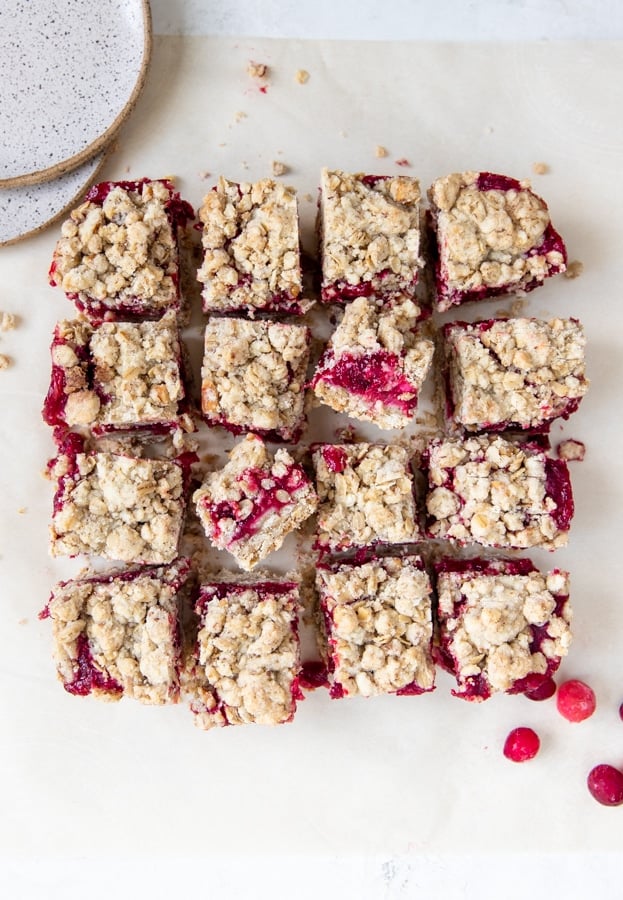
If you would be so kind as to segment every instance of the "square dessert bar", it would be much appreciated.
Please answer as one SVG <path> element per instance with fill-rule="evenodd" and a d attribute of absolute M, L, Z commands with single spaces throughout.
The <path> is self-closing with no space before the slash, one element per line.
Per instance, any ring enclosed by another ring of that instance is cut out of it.
<path fill-rule="evenodd" d="M 552 319 L 548 321 L 529 318 L 489 319 L 477 323 L 456 322 L 448 324 L 443 329 L 446 352 L 447 403 L 450 418 L 469 431 L 516 429 L 546 431 L 556 417 L 568 418 L 577 408 L 588 387 L 585 371 L 585 338 L 582 326 L 576 319 Z"/>
<path fill-rule="evenodd" d="M 313 486 L 301 468 L 284 448 L 278 449 L 274 455 L 270 454 L 261 438 L 255 435 L 248 435 L 231 450 L 229 460 L 223 469 L 208 474 L 202 485 L 193 495 L 199 518 L 208 537 L 217 548 L 228 550 L 243 569 L 250 570 L 269 554 L 279 548 L 288 534 L 298 528 L 316 509 L 317 499 Z"/>
<path fill-rule="evenodd" d="M 268 178 L 255 183 L 234 183 L 220 177 L 218 183 L 204 199 L 198 214 L 203 227 L 202 240 L 204 255 L 197 277 L 203 285 L 203 307 L 205 312 L 226 312 L 245 311 L 252 317 L 257 311 L 273 311 L 296 314 L 304 313 L 311 304 L 301 298 L 302 284 L 300 257 L 297 201 L 295 190 Z"/>
<path fill-rule="evenodd" d="M 436 563 L 439 635 L 436 650 L 437 661 L 458 680 L 455 695 L 468 700 L 484 700 L 494 692 L 519 693 L 535 689 L 556 671 L 571 642 L 568 573 L 557 569 L 545 574 L 538 571 L 529 559 L 446 559 Z"/>
<path fill-rule="evenodd" d="M 432 224 L 436 242 L 436 275 L 437 307 L 440 312 L 468 301 L 481 300 L 518 291 L 529 291 L 542 284 L 546 277 L 565 271 L 567 256 L 563 240 L 552 226 L 547 206 L 541 198 L 531 191 L 527 182 L 520 182 L 507 176 L 469 171 L 450 175 L 436 180 L 429 191 Z"/>
<path fill-rule="evenodd" d="M 313 457 L 319 501 L 316 547 L 322 551 L 337 552 L 380 544 L 393 544 L 418 540 L 420 532 L 416 519 L 413 479 L 407 450 L 403 446 L 356 443 L 340 445 L 321 444 L 313 447 Z"/>
<path fill-rule="evenodd" d="M 58 677 L 69 693 L 82 696 L 90 694 L 105 700 L 116 700 L 126 696 L 148 704 L 161 704 L 177 702 L 179 694 L 180 646 L 179 608 L 181 595 L 190 573 L 190 560 L 180 559 L 168 566 L 142 568 L 86 577 L 59 583 L 52 592 L 49 602 L 41 617 L 52 619 Z"/>
<path fill-rule="evenodd" d="M 379 176 L 322 169 L 319 205 L 319 225 L 322 271 L 321 301 L 328 303 L 344 303 L 356 297 L 371 295 L 384 296 L 399 293 L 413 295 L 423 261 L 420 255 L 420 187 L 417 179 L 406 176 Z"/>
<path fill-rule="evenodd" d="M 194 217 L 193 207 L 181 199 L 170 181 L 143 179 L 135 181 L 105 182 L 94 186 L 87 194 L 84 201 L 62 225 L 60 238 L 55 249 L 49 275 L 51 285 L 60 287 L 82 312 L 93 322 L 112 319 L 157 318 L 170 309 L 178 313 L 181 307 L 179 249 L 179 234 Z"/>
<path fill-rule="evenodd" d="M 550 458 L 544 449 L 534 442 L 517 443 L 495 436 L 482 435 L 459 439 L 437 440 L 432 442 L 425 453 L 429 489 L 426 502 L 428 517 L 427 532 L 430 537 L 450 540 L 459 544 L 476 543 L 486 546 L 511 549 L 538 547 L 553 550 L 566 545 L 574 508 L 570 477 L 567 465 L 563 460 Z"/>
<path fill-rule="evenodd" d="M 333 334 L 321 358 L 311 383 L 315 396 L 323 403 L 354 418 L 372 422 L 382 429 L 401 428 L 409 424 L 416 412 L 419 392 L 430 368 L 434 350 L 433 341 L 417 337 L 414 330 L 419 308 L 408 298 L 388 304 L 372 297 L 359 297 L 346 307 L 342 320 Z"/>
<path fill-rule="evenodd" d="M 195 724 L 205 730 L 218 726 L 250 724 L 275 725 L 291 722 L 296 710 L 296 700 L 301 698 L 298 680 L 300 661 L 298 630 L 298 586 L 295 582 L 267 581 L 250 582 L 219 581 L 202 585 L 195 610 L 199 620 L 196 647 L 188 666 L 189 671 L 187 689 L 191 697 L 190 708 L 195 716 Z"/>
<path fill-rule="evenodd" d="M 380 558 L 361 563 L 343 563 L 317 569 L 317 584 L 321 615 L 325 633 L 331 696 L 335 698 L 358 695 L 368 696 L 391 693 L 403 695 L 420 694 L 434 688 L 434 666 L 431 647 L 432 642 L 431 585 L 420 558 L 414 555 L 401 558 Z"/>
<path fill-rule="evenodd" d="M 43 411 L 44 420 L 51 426 L 86 426 L 95 436 L 108 432 L 137 430 L 162 433 L 182 427 L 187 431 L 193 430 L 193 424 L 188 414 L 181 414 L 185 391 L 182 375 L 181 349 L 175 314 L 169 311 L 160 320 L 141 322 L 106 322 L 94 327 L 82 320 L 63 320 L 56 325 L 51 348 L 52 364 L 51 381 Z"/>
<path fill-rule="evenodd" d="M 251 431 L 274 440 L 297 441 L 304 427 L 305 385 L 310 346 L 310 332 L 307 326 L 221 317 L 211 319 L 206 326 L 202 375 L 201 400 L 204 419 L 211 425 L 221 425 L 236 434 Z"/>
<path fill-rule="evenodd" d="M 185 506 L 185 490 L 189 477 L 185 458 L 175 461 L 132 457 L 108 452 L 84 451 L 80 440 L 65 441 L 58 455 L 50 464 L 50 473 L 57 481 L 51 529 L 51 556 L 75 556 L 80 553 L 91 554 L 130 563 L 163 564 L 172 562 L 176 555 L 182 529 Z"/>

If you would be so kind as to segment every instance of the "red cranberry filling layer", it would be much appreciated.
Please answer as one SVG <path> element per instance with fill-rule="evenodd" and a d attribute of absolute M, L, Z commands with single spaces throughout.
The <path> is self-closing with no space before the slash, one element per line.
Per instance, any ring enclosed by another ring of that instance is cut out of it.
<path fill-rule="evenodd" d="M 123 693 L 123 688 L 119 683 L 96 667 L 92 655 L 86 634 L 82 632 L 77 639 L 77 657 L 75 663 L 74 676 L 73 681 L 64 683 L 65 690 L 74 695 L 85 696 L 96 690 L 108 693 L 119 694 Z"/>
<path fill-rule="evenodd" d="M 335 363 L 327 366 L 317 373 L 311 384 L 313 388 L 320 380 L 341 388 L 355 395 L 360 396 L 371 404 L 379 402 L 384 405 L 397 407 L 406 414 L 412 414 L 417 404 L 418 389 L 406 378 L 401 370 L 400 357 L 386 350 L 380 350 L 370 354 L 356 355 L 349 353 L 342 354 Z"/>
<path fill-rule="evenodd" d="M 256 583 L 216 582 L 201 586 L 199 598 L 196 605 L 197 612 L 202 612 L 210 601 L 214 599 L 222 599 L 234 594 L 239 594 L 251 590 L 257 592 L 260 597 L 267 596 L 281 596 L 297 589 L 297 584 L 293 582 L 266 582 Z"/>
<path fill-rule="evenodd" d="M 325 303 L 337 303 L 362 297 L 366 297 L 376 294 L 386 294 L 399 291 L 397 287 L 392 287 L 390 292 L 384 289 L 383 282 L 393 273 L 391 269 L 384 269 L 379 272 L 375 272 L 372 280 L 351 284 L 345 281 L 337 281 L 323 286 L 321 292 L 321 301 Z M 407 284 L 402 286 L 400 291 L 412 294 L 418 282 L 418 272 L 415 272 L 411 281 Z"/>
<path fill-rule="evenodd" d="M 339 474 L 343 472 L 347 465 L 348 457 L 346 451 L 341 447 L 333 445 L 323 446 L 321 451 L 323 459 L 327 467 L 332 473 Z"/>
<path fill-rule="evenodd" d="M 496 190 L 504 192 L 512 190 L 517 191 L 522 191 L 521 183 L 517 180 L 507 176 L 486 172 L 480 172 L 476 184 L 477 190 L 482 191 Z"/>
<path fill-rule="evenodd" d="M 300 675 L 298 680 L 301 687 L 305 690 L 314 690 L 323 687 L 328 687 L 329 683 L 327 666 L 322 661 L 312 660 L 303 663 Z"/>
<path fill-rule="evenodd" d="M 556 503 L 555 509 L 551 511 L 551 515 L 559 529 L 563 531 L 569 530 L 574 513 L 574 504 L 570 477 L 566 463 L 562 460 L 548 458 L 545 462 L 546 484 L 546 492 Z"/>

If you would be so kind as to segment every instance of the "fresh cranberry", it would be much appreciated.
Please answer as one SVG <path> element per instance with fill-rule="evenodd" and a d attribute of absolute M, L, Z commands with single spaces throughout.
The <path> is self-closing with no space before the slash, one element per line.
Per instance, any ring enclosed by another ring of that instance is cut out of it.
<path fill-rule="evenodd" d="M 571 679 L 559 686 L 557 697 L 557 707 L 560 714 L 570 722 L 579 722 L 585 720 L 594 713 L 596 706 L 596 700 L 594 692 L 588 685 L 578 679 Z"/>
<path fill-rule="evenodd" d="M 623 772 L 608 764 L 600 764 L 593 768 L 589 774 L 587 780 L 587 784 L 589 791 L 594 798 L 600 803 L 607 806 L 617 806 L 623 804 Z"/>
<path fill-rule="evenodd" d="M 623 721 L 623 704 L 622 702 L 619 708 L 619 716 Z"/>
<path fill-rule="evenodd" d="M 535 701 L 541 701 L 551 698 L 556 692 L 556 684 L 552 677 L 544 677 L 538 676 L 536 682 L 533 687 L 529 682 L 524 692 L 524 696 L 529 699 Z"/>
<path fill-rule="evenodd" d="M 505 757 L 514 762 L 523 762 L 535 757 L 539 750 L 540 746 L 540 741 L 538 736 L 535 731 L 527 727 L 518 727 L 511 731 L 506 739 L 503 750 Z"/>

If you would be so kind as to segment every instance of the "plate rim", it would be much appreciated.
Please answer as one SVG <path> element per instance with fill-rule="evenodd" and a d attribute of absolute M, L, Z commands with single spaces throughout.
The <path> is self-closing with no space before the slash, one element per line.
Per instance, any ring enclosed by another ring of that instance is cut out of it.
<path fill-rule="evenodd" d="M 24 187 L 54 180 L 86 163 L 111 142 L 134 108 L 144 86 L 153 50 L 153 30 L 151 10 L 149 0 L 140 0 L 143 18 L 143 53 L 138 77 L 126 102 L 116 117 L 103 132 L 88 145 L 74 155 L 43 169 L 6 178 L 0 178 L 0 189 Z"/>

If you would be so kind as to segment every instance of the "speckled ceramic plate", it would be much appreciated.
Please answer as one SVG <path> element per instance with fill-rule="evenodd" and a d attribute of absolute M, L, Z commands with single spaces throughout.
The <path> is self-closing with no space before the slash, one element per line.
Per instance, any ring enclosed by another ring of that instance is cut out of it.
<path fill-rule="evenodd" d="M 79 203 L 100 170 L 108 154 L 106 150 L 98 154 L 86 163 L 56 179 L 38 184 L 21 186 L 12 188 L 0 188 L 0 246 L 11 244 L 41 230 L 53 222 L 70 208 Z"/>
<path fill-rule="evenodd" d="M 17 0 L 3 0 L 0 4 L 0 187 L 16 187 L 55 179 L 88 161 L 108 143 L 133 107 L 143 85 L 151 51 L 151 18 L 148 0 L 98 0 L 92 3 L 81 0 L 38 0 L 34 3 Z"/>

